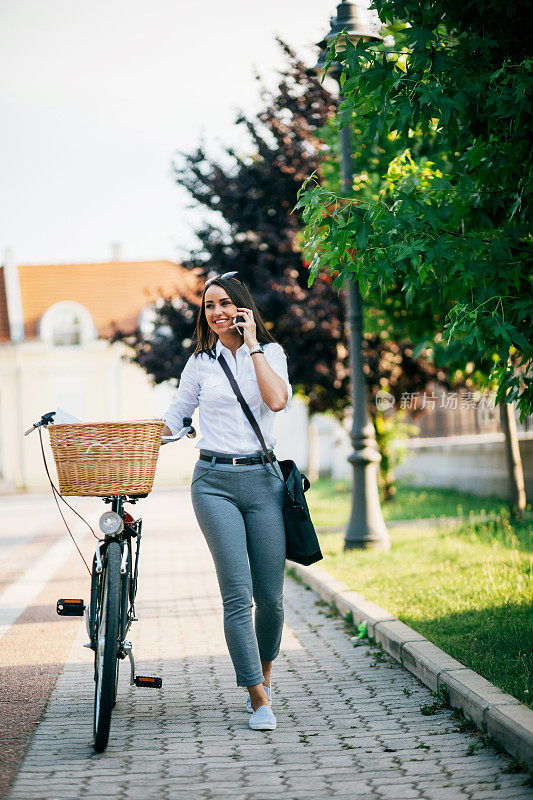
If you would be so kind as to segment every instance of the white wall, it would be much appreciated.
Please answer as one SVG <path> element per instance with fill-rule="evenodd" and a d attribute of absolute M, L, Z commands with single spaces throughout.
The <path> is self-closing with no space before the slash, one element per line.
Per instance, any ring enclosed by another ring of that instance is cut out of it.
<path fill-rule="evenodd" d="M 400 443 L 407 451 L 407 458 L 395 471 L 395 476 L 414 486 L 435 486 L 463 490 L 484 496 L 494 494 L 504 497 L 508 496 L 508 474 L 504 444 L 504 437 L 502 433 L 466 435 L 448 437 L 414 438 Z M 347 460 L 352 450 L 349 434 L 350 420 L 345 428 L 331 418 L 325 423 L 321 421 L 319 474 L 327 474 L 336 480 L 350 480 L 353 469 Z M 527 498 L 533 499 L 533 433 L 518 433 L 523 464 Z M 316 425 L 314 420 L 310 426 Z"/>
<path fill-rule="evenodd" d="M 276 439 L 275 452 L 278 459 L 292 459 L 303 472 L 307 471 L 309 467 L 309 419 L 307 406 L 303 399 L 297 396 L 293 396 L 286 410 L 276 414 L 274 418 L 274 435 Z"/>
<path fill-rule="evenodd" d="M 433 486 L 454 488 L 480 495 L 495 494 L 506 498 L 509 494 L 508 475 L 503 433 L 443 437 L 433 439 L 412 439 L 407 444 L 409 455 L 407 460 L 396 469 L 396 476 L 415 486 Z M 526 492 L 529 502 L 533 497 L 533 433 L 518 433 L 520 449 L 523 464 Z"/>

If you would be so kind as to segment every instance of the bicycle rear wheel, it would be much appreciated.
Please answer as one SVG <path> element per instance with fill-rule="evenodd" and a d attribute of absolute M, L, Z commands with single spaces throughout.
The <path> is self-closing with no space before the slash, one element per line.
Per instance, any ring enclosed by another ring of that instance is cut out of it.
<path fill-rule="evenodd" d="M 95 677 L 94 725 L 94 747 L 97 752 L 103 752 L 107 746 L 108 742 L 112 711 L 115 699 L 120 612 L 121 584 L 120 566 L 121 562 L 121 548 L 117 542 L 111 542 L 107 547 L 105 568 L 102 575 L 98 616 L 96 628 Z"/>

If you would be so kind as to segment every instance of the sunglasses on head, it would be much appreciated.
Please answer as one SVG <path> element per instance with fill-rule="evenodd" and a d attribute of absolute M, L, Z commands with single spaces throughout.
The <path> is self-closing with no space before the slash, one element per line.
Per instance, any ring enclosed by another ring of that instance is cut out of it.
<path fill-rule="evenodd" d="M 205 288 L 209 287 L 215 280 L 226 279 L 231 277 L 238 276 L 238 271 L 231 271 L 233 272 L 228 272 L 221 275 L 216 275 L 206 280 L 205 284 Z"/>

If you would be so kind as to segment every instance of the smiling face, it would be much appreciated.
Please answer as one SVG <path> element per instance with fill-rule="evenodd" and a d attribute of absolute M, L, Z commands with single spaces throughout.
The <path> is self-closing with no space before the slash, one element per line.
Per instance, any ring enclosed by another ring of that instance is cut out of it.
<path fill-rule="evenodd" d="M 237 315 L 237 307 L 229 297 L 225 290 L 220 286 L 213 284 L 206 290 L 204 299 L 205 305 L 205 314 L 207 322 L 210 328 L 218 334 L 226 332 L 233 323 L 233 317 Z M 229 333 L 233 333 L 236 329 L 232 329 Z"/>

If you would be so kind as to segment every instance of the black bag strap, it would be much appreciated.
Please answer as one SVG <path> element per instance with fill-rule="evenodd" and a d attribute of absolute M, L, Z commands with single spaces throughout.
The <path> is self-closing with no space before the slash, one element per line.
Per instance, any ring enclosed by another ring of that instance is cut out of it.
<path fill-rule="evenodd" d="M 259 440 L 267 458 L 274 470 L 275 474 L 279 477 L 275 471 L 274 464 L 268 450 L 259 426 L 251 410 L 243 396 L 232 372 L 223 355 L 219 354 L 218 360 L 229 381 L 232 388 L 241 406 L 243 411 Z M 283 480 L 286 489 L 289 494 L 285 481 Z"/>

